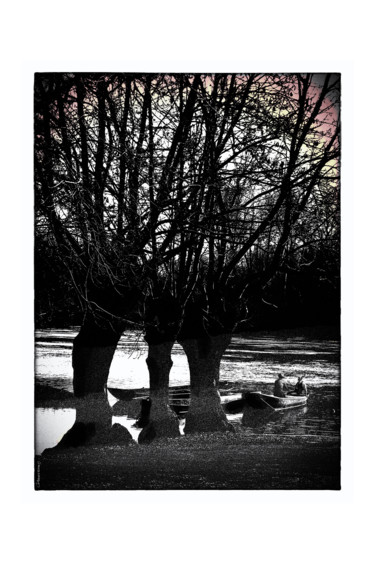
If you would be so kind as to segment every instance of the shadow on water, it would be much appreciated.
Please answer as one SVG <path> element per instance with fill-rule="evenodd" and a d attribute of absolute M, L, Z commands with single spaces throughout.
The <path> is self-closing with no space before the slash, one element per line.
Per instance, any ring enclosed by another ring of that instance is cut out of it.
<path fill-rule="evenodd" d="M 288 410 L 273 411 L 272 409 L 259 410 L 250 408 L 247 414 L 246 421 L 246 428 L 249 433 L 259 434 L 307 436 L 315 436 L 340 437 L 340 396 L 339 389 L 330 389 L 319 388 L 314 390 L 309 396 L 307 405 Z M 242 424 L 242 415 L 234 415 L 233 417 L 229 417 L 238 429 Z"/>
<path fill-rule="evenodd" d="M 272 333 L 272 335 L 262 334 L 235 335 L 223 359 L 221 366 L 221 379 L 230 381 L 234 393 L 249 389 L 272 393 L 273 382 L 279 372 L 283 373 L 289 386 L 294 386 L 297 375 L 305 375 L 309 390 L 308 406 L 287 411 L 271 412 L 255 411 L 250 426 L 242 427 L 242 414 L 228 416 L 238 431 L 256 434 L 271 434 L 340 436 L 340 396 L 339 341 L 332 339 L 307 338 L 300 335 L 290 336 L 283 334 Z M 72 330 L 45 330 L 36 332 L 36 387 L 42 386 L 47 394 L 55 393 L 57 400 L 56 390 L 72 393 L 72 378 L 71 355 L 73 340 L 78 331 Z M 146 362 L 147 346 L 138 335 L 128 332 L 122 336 L 110 371 L 109 386 L 127 389 L 148 387 L 148 372 Z M 75 418 L 75 409 L 59 408 L 56 403 L 56 408 L 36 408 L 36 449 L 38 454 L 46 447 L 52 447 L 70 427 Z M 176 385 L 190 383 L 187 360 L 180 346 L 175 344 L 172 355 L 173 365 L 169 384 Z M 137 432 L 131 430 L 134 419 L 127 416 L 112 416 L 112 423 L 123 424 L 132 434 L 133 439 L 137 439 Z"/>
<path fill-rule="evenodd" d="M 339 389 L 327 388 L 316 389 L 309 397 L 307 406 L 281 411 L 251 409 L 245 427 L 243 423 L 243 412 L 227 416 L 234 426 L 237 432 L 258 435 L 277 435 L 321 437 L 340 437 L 340 398 Z M 76 416 L 75 409 L 49 409 L 38 408 L 36 416 L 36 454 L 40 454 L 46 448 L 55 446 L 74 423 Z M 140 429 L 134 427 L 137 414 L 130 416 L 115 415 L 117 409 L 113 408 L 112 425 L 119 424 L 128 430 L 133 440 L 137 441 Z M 183 418 L 180 422 L 180 433 L 183 434 L 184 422 Z M 121 406 L 121 402 L 114 402 L 112 407 Z"/>

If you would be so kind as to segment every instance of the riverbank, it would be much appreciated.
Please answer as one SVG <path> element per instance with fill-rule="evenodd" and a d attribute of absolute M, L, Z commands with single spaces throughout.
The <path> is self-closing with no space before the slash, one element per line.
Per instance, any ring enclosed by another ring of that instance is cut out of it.
<path fill-rule="evenodd" d="M 147 445 L 140 445 L 134 442 L 127 445 L 113 445 L 72 448 L 64 450 L 49 450 L 36 457 L 36 490 L 124 490 L 245 489 L 250 490 L 263 489 L 340 490 L 340 441 L 336 438 L 305 436 L 268 436 L 251 434 L 244 429 L 235 433 L 215 433 L 199 434 L 170 439 L 161 439 Z"/>
<path fill-rule="evenodd" d="M 252 428 L 243 427 L 240 419 L 231 422 L 236 426 L 236 432 L 227 434 L 200 434 L 153 442 L 147 445 L 140 445 L 133 441 L 129 445 L 111 444 L 91 446 L 86 448 L 50 450 L 37 457 L 37 488 L 44 490 L 93 490 L 236 489 L 331 489 L 338 490 L 340 486 L 340 413 L 339 344 L 331 330 L 323 332 L 315 327 L 308 333 L 304 329 L 235 335 L 221 366 L 221 379 L 230 381 L 232 392 L 236 393 L 249 388 L 271 392 L 277 373 L 283 372 L 293 386 L 297 375 L 304 374 L 309 388 L 309 406 L 280 413 L 270 413 L 266 418 L 255 412 Z M 37 453 L 56 444 L 72 425 L 77 401 L 72 393 L 71 352 L 72 331 L 46 335 L 45 341 L 39 343 L 35 395 L 38 424 L 37 435 L 45 437 L 38 446 Z M 125 333 L 122 338 L 111 368 L 109 386 L 128 389 L 149 386 L 146 362 L 147 346 L 142 344 L 138 355 L 130 355 L 135 345 L 134 333 Z M 173 352 L 173 367 L 171 373 L 171 385 L 185 384 L 189 381 L 187 361 L 182 349 L 176 345 Z M 121 419 L 121 404 L 108 394 L 113 410 L 113 424 L 128 422 Z M 61 412 L 62 417 L 51 416 Z M 50 428 L 55 430 L 49 437 Z"/>

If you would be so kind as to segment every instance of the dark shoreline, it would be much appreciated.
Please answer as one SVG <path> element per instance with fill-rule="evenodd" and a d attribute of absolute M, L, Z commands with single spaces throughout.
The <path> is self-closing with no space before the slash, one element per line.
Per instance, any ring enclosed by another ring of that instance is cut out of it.
<path fill-rule="evenodd" d="M 235 433 L 221 434 L 204 433 L 171 439 L 162 439 L 147 445 L 138 445 L 135 441 L 127 445 L 114 443 L 102 445 L 46 451 L 36 458 L 36 489 L 41 490 L 240 490 L 340 490 L 340 436 L 314 435 L 256 434 L 239 425 Z M 35 386 L 35 406 L 43 408 L 75 408 L 77 400 L 71 392 L 40 381 Z M 309 336 L 337 337 L 329 327 L 323 332 L 313 328 Z M 277 331 L 293 339 L 297 334 L 295 330 Z M 251 336 L 266 334 L 270 336 L 270 331 L 254 331 Z M 337 413 L 339 408 L 334 401 L 328 402 L 329 408 L 334 407 Z M 239 381 L 234 386 L 241 390 L 243 382 Z M 298 331 L 298 337 L 304 336 L 303 331 Z"/>
<path fill-rule="evenodd" d="M 112 445 L 94 446 L 45 451 L 41 456 L 36 456 L 36 490 L 232 490 L 340 490 L 340 439 L 316 436 L 263 436 L 237 432 L 199 434 L 177 438 L 161 439 L 147 445 L 139 445 L 135 442 L 128 445 Z"/>

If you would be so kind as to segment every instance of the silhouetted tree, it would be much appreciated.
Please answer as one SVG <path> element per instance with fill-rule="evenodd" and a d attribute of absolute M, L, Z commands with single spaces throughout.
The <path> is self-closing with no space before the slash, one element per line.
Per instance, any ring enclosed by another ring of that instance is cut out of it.
<path fill-rule="evenodd" d="M 227 422 L 221 408 L 217 388 L 221 358 L 238 323 L 246 316 L 245 305 L 258 300 L 269 283 L 279 271 L 298 270 L 304 267 L 306 250 L 312 251 L 317 245 L 322 251 L 328 227 L 336 234 L 337 222 L 332 215 L 331 202 L 338 198 L 338 174 L 337 170 L 339 122 L 337 113 L 339 86 L 338 78 L 327 75 L 321 84 L 315 83 L 312 75 L 248 77 L 242 97 L 237 95 L 235 109 L 226 113 L 221 109 L 220 102 L 231 98 L 222 94 L 217 76 L 208 86 L 202 81 L 203 119 L 206 131 L 205 142 L 207 149 L 202 184 L 207 181 L 195 257 L 199 256 L 199 272 L 194 295 L 185 311 L 184 320 L 179 336 L 189 361 L 192 391 L 191 405 L 186 419 L 186 431 L 193 430 L 227 428 Z M 252 99 L 252 88 L 256 88 L 254 98 L 263 109 L 260 117 Z M 266 90 L 259 91 L 258 80 Z"/>
<path fill-rule="evenodd" d="M 37 228 L 49 229 L 84 310 L 83 323 L 73 349 L 74 389 L 77 396 L 100 395 L 106 410 L 103 390 L 119 338 L 126 326 L 142 326 L 150 349 L 147 361 L 150 374 L 151 422 L 141 435 L 141 439 L 160 434 L 178 435 L 177 421 L 168 406 L 168 385 L 172 346 L 178 337 L 187 355 L 190 369 L 192 396 L 186 426 L 188 430 L 228 428 L 217 390 L 220 360 L 237 325 L 249 315 L 248 305 L 259 300 L 274 277 L 305 268 L 307 253 L 320 251 L 337 236 L 337 216 L 333 216 L 337 200 L 338 114 L 339 82 L 337 76 L 244 74 L 240 75 L 136 75 L 44 74 L 35 76 L 35 167 Z"/>

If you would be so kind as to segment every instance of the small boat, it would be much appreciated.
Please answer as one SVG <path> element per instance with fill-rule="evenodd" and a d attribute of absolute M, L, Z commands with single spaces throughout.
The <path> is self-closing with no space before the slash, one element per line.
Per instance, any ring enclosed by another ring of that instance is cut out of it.
<path fill-rule="evenodd" d="M 184 417 L 190 406 L 190 385 L 173 386 L 169 388 L 169 405 L 174 412 L 180 417 Z M 108 391 L 117 399 L 121 401 L 129 402 L 137 400 L 141 404 L 142 401 L 148 401 L 150 390 L 145 388 L 131 390 L 108 387 Z M 219 385 L 220 389 L 224 396 L 221 397 L 224 410 L 229 413 L 239 412 L 237 402 L 241 402 L 243 408 L 244 403 L 241 395 L 239 394 L 233 395 L 233 392 L 228 381 L 222 381 Z M 117 407 L 117 411 L 122 412 L 123 408 Z M 236 405 L 232 405 L 232 403 L 236 403 Z"/>
<path fill-rule="evenodd" d="M 150 392 L 149 388 L 127 389 L 108 387 L 108 390 L 116 399 L 124 401 L 130 401 L 137 398 L 146 398 L 149 396 Z M 169 399 L 190 399 L 190 385 L 188 384 L 184 385 L 174 386 L 169 388 Z M 221 392 L 225 392 L 227 393 L 231 391 L 230 386 L 230 381 L 224 380 L 219 382 L 219 388 Z"/>
<path fill-rule="evenodd" d="M 307 401 L 307 396 L 287 395 L 284 397 L 278 397 L 274 395 L 265 394 L 258 391 L 246 392 L 243 394 L 243 398 L 246 404 L 256 409 L 263 409 L 270 408 L 276 411 L 294 408 L 306 405 Z"/>
<path fill-rule="evenodd" d="M 241 413 L 243 410 L 245 405 L 245 401 L 241 393 L 237 393 L 221 397 L 221 402 L 223 409 L 226 414 L 230 414 L 232 415 Z"/>
<path fill-rule="evenodd" d="M 108 387 L 108 391 L 117 399 L 123 401 L 130 401 L 137 398 L 145 398 L 149 396 L 150 391 L 148 388 L 132 389 L 128 389 L 116 388 Z M 173 387 L 169 389 L 169 397 L 176 397 L 177 395 L 181 398 L 188 397 L 190 396 L 190 386 L 188 385 L 179 386 Z"/>

